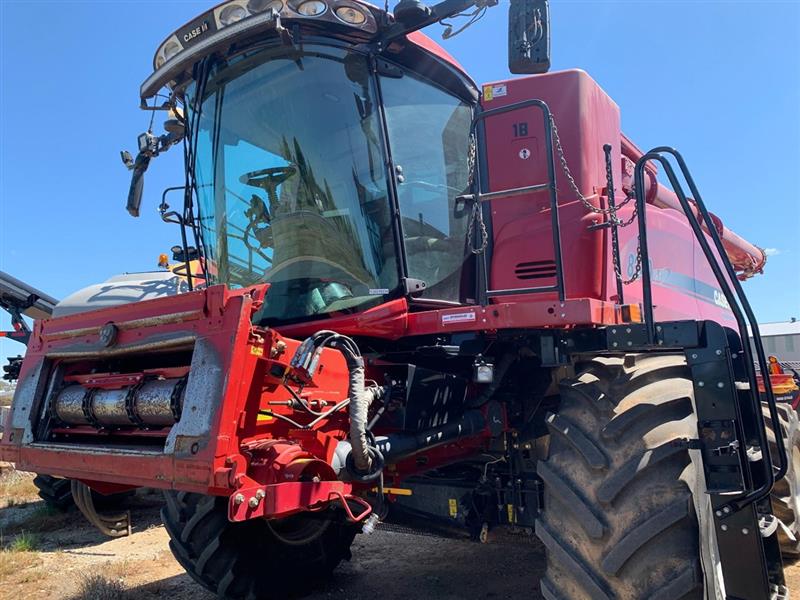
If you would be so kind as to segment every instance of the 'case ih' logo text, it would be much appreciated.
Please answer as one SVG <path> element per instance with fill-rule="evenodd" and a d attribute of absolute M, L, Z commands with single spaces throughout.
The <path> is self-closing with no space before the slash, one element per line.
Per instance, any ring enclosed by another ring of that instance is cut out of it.
<path fill-rule="evenodd" d="M 201 35 L 206 32 L 209 28 L 209 21 L 204 21 L 204 22 L 186 33 L 183 37 L 184 42 L 188 42 Z"/>

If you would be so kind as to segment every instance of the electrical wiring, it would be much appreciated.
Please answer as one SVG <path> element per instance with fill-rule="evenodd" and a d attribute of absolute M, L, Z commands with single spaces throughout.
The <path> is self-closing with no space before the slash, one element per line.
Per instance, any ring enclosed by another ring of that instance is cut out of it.
<path fill-rule="evenodd" d="M 478 21 L 485 15 L 487 9 L 485 6 L 477 9 L 471 13 L 458 13 L 452 17 L 470 17 L 469 21 L 459 28 L 453 31 L 453 25 L 444 20 L 440 20 L 439 23 L 446 28 L 442 33 L 442 39 L 449 39 L 459 34 Z"/>
<path fill-rule="evenodd" d="M 469 18 L 469 21 L 459 28 L 453 31 L 454 26 L 443 19 L 438 20 L 439 24 L 446 28 L 442 33 L 442 39 L 449 39 L 459 34 L 477 22 L 484 17 L 488 8 L 498 4 L 498 0 L 479 0 L 474 3 L 475 10 L 470 13 L 464 12 L 460 12 L 450 16 L 447 18 L 455 18 L 464 17 Z"/>
<path fill-rule="evenodd" d="M 483 455 L 487 457 L 493 458 L 494 460 L 489 461 L 484 464 L 483 473 L 483 479 L 486 480 L 488 475 L 488 468 L 490 465 L 505 461 L 507 459 L 504 457 L 500 457 L 495 459 L 492 455 Z"/>

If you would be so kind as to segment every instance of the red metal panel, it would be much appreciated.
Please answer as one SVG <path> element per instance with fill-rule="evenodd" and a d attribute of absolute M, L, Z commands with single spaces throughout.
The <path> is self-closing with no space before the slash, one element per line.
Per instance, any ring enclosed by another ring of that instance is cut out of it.
<path fill-rule="evenodd" d="M 459 70 L 467 79 L 471 81 L 471 77 L 452 55 L 450 54 L 442 47 L 421 31 L 414 31 L 406 35 L 407 40 L 413 44 L 423 49 Z"/>
<path fill-rule="evenodd" d="M 606 171 L 602 146 L 607 143 L 613 146 L 614 165 L 619 165 L 620 118 L 618 107 L 584 71 L 572 70 L 492 83 L 483 86 L 483 107 L 491 109 L 534 98 L 544 100 L 550 108 L 557 126 L 565 156 L 578 189 L 594 206 L 602 205 L 600 195 L 606 184 Z M 531 266 L 554 260 L 550 221 L 550 200 L 547 191 L 492 201 L 491 209 L 494 244 L 491 285 L 495 290 L 551 285 L 555 283 L 555 276 L 541 277 L 547 272 L 530 273 Z M 493 191 L 548 182 L 542 113 L 535 106 L 486 119 L 486 140 L 489 188 Z M 587 227 L 598 219 L 584 208 L 571 188 L 561 166 L 557 163 L 557 183 L 562 233 L 565 287 L 568 298 L 605 298 L 606 234 L 603 230 L 591 230 Z"/>
<path fill-rule="evenodd" d="M 370 336 L 389 339 L 398 339 L 408 334 L 408 302 L 404 297 L 378 306 L 356 314 L 345 314 L 320 321 L 314 321 L 282 326 L 277 328 L 281 333 L 300 339 L 307 337 L 321 329 L 331 329 L 346 335 L 356 336 L 363 335 L 367 332 Z"/>
<path fill-rule="evenodd" d="M 173 456 L 144 447 L 120 447 L 103 449 L 81 446 L 71 446 L 67 443 L 23 445 L 20 431 L 10 430 L 0 444 L 0 456 L 20 467 L 75 478 L 100 480 L 115 483 L 169 488 L 174 486 L 193 491 L 222 493 L 214 479 L 215 470 L 224 468 L 226 455 L 238 451 L 237 429 L 249 398 L 260 399 L 261 382 L 254 374 L 259 357 L 263 354 L 264 339 L 253 338 L 250 316 L 261 303 L 266 287 L 231 292 L 222 285 L 198 292 L 104 309 L 72 316 L 37 322 L 20 378 L 32 377 L 44 360 L 50 363 L 79 364 L 110 352 L 125 354 L 157 350 L 171 339 L 205 340 L 214 350 L 214 363 L 206 366 L 216 370 L 226 378 L 222 396 L 213 408 L 215 412 L 209 434 L 201 439 L 178 439 Z M 100 340 L 100 329 L 111 321 L 118 327 L 119 333 L 114 348 L 106 348 Z M 252 350 L 261 347 L 261 354 Z"/>
<path fill-rule="evenodd" d="M 533 298 L 526 302 L 505 302 L 483 307 L 464 307 L 415 313 L 409 314 L 409 329 L 417 335 L 464 331 L 487 331 L 511 328 L 566 328 L 599 324 L 615 324 L 624 322 L 619 307 L 614 304 L 592 299 L 569 300 L 563 303 L 549 300 Z"/>
<path fill-rule="evenodd" d="M 533 98 L 543 99 L 550 106 L 559 132 L 565 158 L 578 189 L 593 207 L 607 207 L 607 181 L 603 144 L 611 144 L 616 204 L 622 203 L 631 187 L 632 164 L 628 158 L 638 158 L 642 152 L 620 132 L 619 108 L 587 74 L 581 71 L 564 71 L 483 85 L 483 106 L 490 109 Z M 648 190 L 648 218 L 649 246 L 654 286 L 654 301 L 657 319 L 711 319 L 730 326 L 733 322 L 731 313 L 673 193 L 655 182 L 657 167 L 648 168 L 652 183 Z M 555 285 L 548 193 L 544 191 L 491 202 L 493 241 L 491 288 L 502 289 Z M 609 230 L 589 227 L 606 219 L 583 206 L 566 178 L 557 153 L 557 181 L 566 297 L 570 299 L 588 298 L 617 303 Z M 540 113 L 533 107 L 487 119 L 486 132 L 489 190 L 493 191 L 547 182 L 545 143 Z M 712 225 L 726 237 L 725 247 L 736 268 L 751 272 L 763 265 L 763 253 L 722 226 L 716 217 Z M 635 221 L 620 230 L 620 266 L 623 279 L 635 276 L 638 241 Z M 624 286 L 625 303 L 641 302 L 641 282 Z M 531 296 L 506 296 L 497 302 L 538 302 L 540 298 L 555 298 L 554 294 Z M 618 214 L 622 221 L 630 220 L 635 204 L 630 201 Z"/>
<path fill-rule="evenodd" d="M 339 481 L 322 481 L 318 482 L 287 482 L 262 486 L 241 487 L 229 500 L 228 517 L 230 521 L 242 521 L 260 517 L 277 518 L 286 517 L 299 512 L 319 510 L 328 506 L 331 501 L 350 495 L 352 488 L 350 484 Z"/>

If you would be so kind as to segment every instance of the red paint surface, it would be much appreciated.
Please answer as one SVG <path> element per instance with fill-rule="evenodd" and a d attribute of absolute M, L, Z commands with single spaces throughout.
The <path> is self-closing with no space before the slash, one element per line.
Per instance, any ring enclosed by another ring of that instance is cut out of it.
<path fill-rule="evenodd" d="M 602 145 L 611 144 L 616 205 L 621 203 L 630 187 L 631 171 L 622 169 L 633 165 L 622 156 L 637 157 L 642 153 L 621 133 L 619 108 L 584 71 L 573 70 L 484 84 L 483 107 L 491 109 L 534 98 L 542 99 L 549 105 L 559 131 L 564 155 L 578 189 L 592 207 L 607 208 L 607 179 Z M 712 319 L 727 325 L 734 323 L 718 286 L 674 194 L 663 186 L 649 186 L 647 217 L 656 319 Z M 555 276 L 544 277 L 546 264 L 554 260 L 548 191 L 491 201 L 493 246 L 491 285 L 496 290 L 555 285 Z M 569 183 L 556 155 L 556 173 L 566 296 L 570 300 L 590 298 L 602 302 L 618 303 L 611 257 L 611 237 L 608 229 L 588 229 L 592 223 L 601 223 L 606 218 L 585 208 Z M 542 114 L 533 107 L 488 118 L 486 126 L 489 191 L 548 182 Z M 758 270 L 763 264 L 763 252 L 728 230 L 716 216 L 712 225 L 722 234 L 726 250 L 736 269 Z M 622 276 L 627 280 L 633 275 L 637 248 L 636 220 L 629 227 L 619 228 Z M 642 301 L 640 281 L 624 286 L 625 303 Z M 501 302 L 555 299 L 555 293 L 541 295 L 504 297 Z M 624 222 L 630 218 L 634 207 L 631 201 L 617 213 Z M 527 135 L 519 135 L 522 123 L 527 126 Z M 522 277 L 537 273 L 536 280 Z M 655 178 L 656 168 L 648 170 Z"/>

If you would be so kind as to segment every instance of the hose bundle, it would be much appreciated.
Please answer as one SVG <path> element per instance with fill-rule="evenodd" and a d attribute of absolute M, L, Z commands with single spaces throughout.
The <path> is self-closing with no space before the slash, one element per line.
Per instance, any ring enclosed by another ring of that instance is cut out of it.
<path fill-rule="evenodd" d="M 350 428 L 349 439 L 352 449 L 347 459 L 347 467 L 353 477 L 362 481 L 369 481 L 380 476 L 385 462 L 370 433 L 368 423 L 370 405 L 376 400 L 384 396 L 385 392 L 384 388 L 376 385 L 366 386 L 364 361 L 358 346 L 350 337 L 328 330 L 323 330 L 316 333 L 301 344 L 292 360 L 292 366 L 303 370 L 309 377 L 315 372 L 324 346 L 339 350 L 345 359 L 349 374 L 348 391 Z"/>

